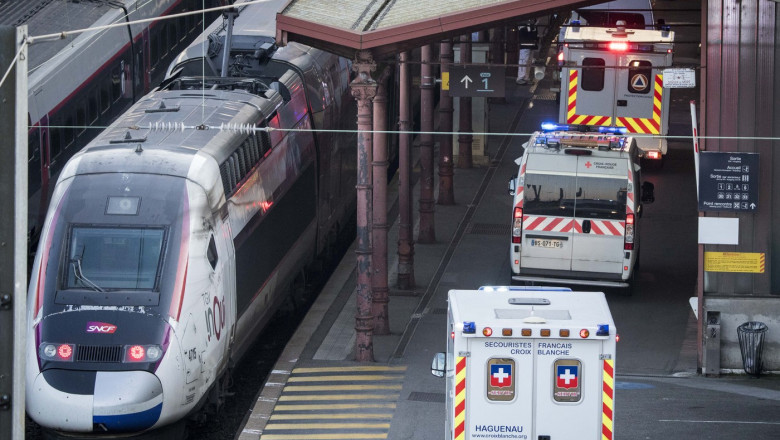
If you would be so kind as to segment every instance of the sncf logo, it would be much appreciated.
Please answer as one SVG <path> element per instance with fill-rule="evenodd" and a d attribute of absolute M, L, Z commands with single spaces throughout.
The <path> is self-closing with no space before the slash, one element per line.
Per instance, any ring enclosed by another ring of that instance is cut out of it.
<path fill-rule="evenodd" d="M 87 322 L 86 333 L 97 333 L 112 334 L 117 330 L 117 326 L 112 324 L 100 322 Z"/>

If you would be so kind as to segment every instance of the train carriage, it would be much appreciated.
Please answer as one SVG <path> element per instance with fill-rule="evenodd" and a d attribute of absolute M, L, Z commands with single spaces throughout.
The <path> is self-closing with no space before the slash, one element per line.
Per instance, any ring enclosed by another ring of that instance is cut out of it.
<path fill-rule="evenodd" d="M 123 433 L 150 430 L 181 421 L 207 405 L 218 405 L 229 368 L 244 352 L 285 297 L 287 284 L 328 244 L 327 235 L 347 223 L 355 211 L 354 173 L 354 134 L 315 135 L 310 129 L 354 126 L 354 103 L 348 96 L 349 61 L 296 43 L 280 49 L 259 39 L 242 38 L 242 20 L 236 20 L 237 46 L 231 50 L 230 76 L 172 76 L 162 88 L 146 96 L 66 164 L 55 187 L 34 266 L 29 296 L 27 413 L 47 430 L 85 433 Z"/>

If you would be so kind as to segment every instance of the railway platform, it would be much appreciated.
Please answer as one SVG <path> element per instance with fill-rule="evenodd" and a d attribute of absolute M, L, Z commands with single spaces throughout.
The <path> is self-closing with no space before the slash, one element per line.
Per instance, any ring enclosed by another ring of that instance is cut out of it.
<path fill-rule="evenodd" d="M 398 238 L 398 219 L 390 217 L 388 266 L 390 294 L 389 309 L 390 335 L 373 335 L 374 363 L 354 362 L 356 268 L 354 246 L 347 253 L 277 361 L 236 439 L 240 440 L 343 439 L 442 439 L 445 433 L 445 381 L 430 374 L 432 356 L 446 350 L 446 296 L 449 289 L 474 289 L 484 285 L 509 285 L 508 239 L 512 198 L 507 194 L 507 180 L 517 171 L 513 160 L 521 154 L 522 144 L 543 120 L 555 120 L 558 107 L 549 78 L 530 86 L 519 86 L 508 76 L 506 101 L 489 103 L 489 132 L 498 134 L 487 138 L 488 165 L 469 169 L 455 169 L 454 183 L 455 205 L 435 205 L 435 243 L 414 245 L 414 290 L 397 290 L 395 244 Z M 619 343 L 616 365 L 615 433 L 622 438 L 728 438 L 753 436 L 760 439 L 780 426 L 776 410 L 780 404 L 780 380 L 775 375 L 755 380 L 745 376 L 725 376 L 715 379 L 702 377 L 696 373 L 696 347 L 686 343 L 657 355 L 676 358 L 674 374 L 647 374 L 638 369 L 621 373 L 621 347 Z M 395 180 L 388 189 L 389 204 L 397 199 Z M 627 347 L 624 352 L 634 357 L 635 349 Z M 414 186 L 415 208 L 420 188 Z M 688 148 L 677 143 L 670 148 Z"/>

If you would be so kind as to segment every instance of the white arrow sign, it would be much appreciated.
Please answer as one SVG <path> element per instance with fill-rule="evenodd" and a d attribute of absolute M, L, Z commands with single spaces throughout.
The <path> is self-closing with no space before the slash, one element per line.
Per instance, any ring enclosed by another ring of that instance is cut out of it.
<path fill-rule="evenodd" d="M 463 83 L 464 83 L 464 87 L 467 89 L 469 88 L 469 84 L 473 81 L 468 75 L 462 78 L 460 82 Z"/>

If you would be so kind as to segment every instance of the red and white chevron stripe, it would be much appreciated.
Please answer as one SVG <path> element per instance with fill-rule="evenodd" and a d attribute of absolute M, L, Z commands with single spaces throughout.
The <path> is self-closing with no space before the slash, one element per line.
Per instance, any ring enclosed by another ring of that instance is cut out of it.
<path fill-rule="evenodd" d="M 525 215 L 523 218 L 523 227 L 524 231 L 532 231 L 559 232 L 564 233 L 572 231 L 578 233 L 582 233 L 582 225 L 585 220 L 560 217 L 535 216 Z M 590 219 L 591 225 L 591 229 L 590 234 L 602 235 L 623 236 L 625 233 L 625 221 L 609 220 L 602 220 Z"/>

